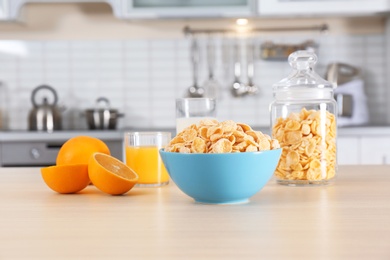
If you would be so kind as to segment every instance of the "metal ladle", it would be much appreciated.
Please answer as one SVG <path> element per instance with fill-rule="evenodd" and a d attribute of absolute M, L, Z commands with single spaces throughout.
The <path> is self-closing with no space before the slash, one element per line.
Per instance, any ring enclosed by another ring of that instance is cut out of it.
<path fill-rule="evenodd" d="M 204 81 L 203 87 L 205 91 L 205 96 L 212 98 L 216 98 L 217 97 L 219 93 L 220 85 L 218 81 L 216 80 L 214 72 L 215 68 L 216 58 L 216 52 L 215 48 L 216 48 L 214 40 L 210 35 L 209 37 L 206 48 L 207 48 L 207 59 L 208 73 L 208 77 L 205 82 Z"/>
<path fill-rule="evenodd" d="M 237 43 L 234 47 L 235 52 L 234 54 L 235 58 L 234 63 L 234 81 L 232 85 L 231 90 L 232 95 L 236 97 L 240 97 L 245 95 L 247 94 L 247 90 L 246 85 L 242 83 L 240 79 L 241 75 L 241 69 L 240 56 L 239 47 Z"/>
<path fill-rule="evenodd" d="M 253 78 L 254 80 L 254 59 L 255 61 L 254 52 L 254 45 L 252 44 L 248 44 L 247 51 L 247 77 L 248 81 L 246 87 L 248 94 L 252 95 L 256 95 L 258 92 L 258 88 L 255 84 Z"/>
<path fill-rule="evenodd" d="M 199 67 L 200 57 L 198 43 L 196 38 L 193 38 L 191 46 L 191 60 L 193 72 L 193 85 L 189 87 L 188 92 L 188 96 L 190 97 L 199 98 L 204 96 L 205 92 L 204 88 L 199 86 L 198 83 L 198 79 Z"/>

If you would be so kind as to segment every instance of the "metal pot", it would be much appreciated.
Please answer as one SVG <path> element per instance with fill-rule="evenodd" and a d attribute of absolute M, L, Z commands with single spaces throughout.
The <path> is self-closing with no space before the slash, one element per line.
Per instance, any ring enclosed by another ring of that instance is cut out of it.
<path fill-rule="evenodd" d="M 31 96 L 31 100 L 33 105 L 33 109 L 29 112 L 29 130 L 45 131 L 50 132 L 57 130 L 61 130 L 62 126 L 62 117 L 60 109 L 57 106 L 58 97 L 56 91 L 51 87 L 47 85 L 40 85 L 34 89 Z M 41 104 L 38 104 L 36 100 L 36 94 L 43 89 L 49 90 L 52 94 L 54 99 L 52 103 L 53 104 L 49 104 L 47 96 L 44 96 Z"/>
<path fill-rule="evenodd" d="M 85 114 L 87 122 L 89 129 L 93 130 L 97 130 L 116 129 L 118 118 L 125 115 L 118 113 L 118 109 L 110 109 L 110 104 L 108 99 L 104 97 L 101 97 L 96 100 L 96 107 L 92 109 L 86 109 Z M 105 106 L 101 108 L 101 104 L 104 104 Z"/>

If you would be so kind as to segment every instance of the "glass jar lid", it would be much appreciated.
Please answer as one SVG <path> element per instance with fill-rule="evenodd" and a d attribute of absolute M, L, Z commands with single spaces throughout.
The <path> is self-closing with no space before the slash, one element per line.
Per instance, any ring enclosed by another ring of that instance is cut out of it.
<path fill-rule="evenodd" d="M 310 51 L 297 51 L 289 55 L 288 61 L 292 69 L 292 71 L 289 76 L 285 78 L 273 85 L 273 90 L 275 95 L 277 95 L 277 92 L 288 92 L 289 96 L 299 98 L 299 97 L 308 98 L 326 98 L 331 97 L 328 95 L 333 93 L 333 85 L 318 75 L 313 69 L 318 59 L 315 53 Z"/>

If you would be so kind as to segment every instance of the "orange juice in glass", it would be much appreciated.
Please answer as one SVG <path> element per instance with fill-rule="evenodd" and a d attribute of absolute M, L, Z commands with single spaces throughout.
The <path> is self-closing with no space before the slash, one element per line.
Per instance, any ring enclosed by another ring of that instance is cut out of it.
<path fill-rule="evenodd" d="M 125 163 L 138 174 L 139 178 L 137 186 L 156 187 L 166 185 L 169 183 L 169 176 L 161 159 L 158 151 L 170 142 L 171 136 L 170 132 L 130 132 L 125 134 Z"/>

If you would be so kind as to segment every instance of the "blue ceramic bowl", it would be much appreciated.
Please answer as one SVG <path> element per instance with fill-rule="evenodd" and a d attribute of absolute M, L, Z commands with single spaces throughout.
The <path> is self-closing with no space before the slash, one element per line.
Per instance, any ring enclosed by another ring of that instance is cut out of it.
<path fill-rule="evenodd" d="M 197 202 L 215 204 L 226 204 L 247 202 L 253 195 L 262 189 L 272 176 L 276 168 L 281 155 L 282 149 L 278 149 L 269 151 L 236 153 L 214 154 L 188 154 L 168 152 L 160 150 L 160 154 L 167 170 L 171 178 L 174 182 L 184 193 L 193 198 Z"/>

